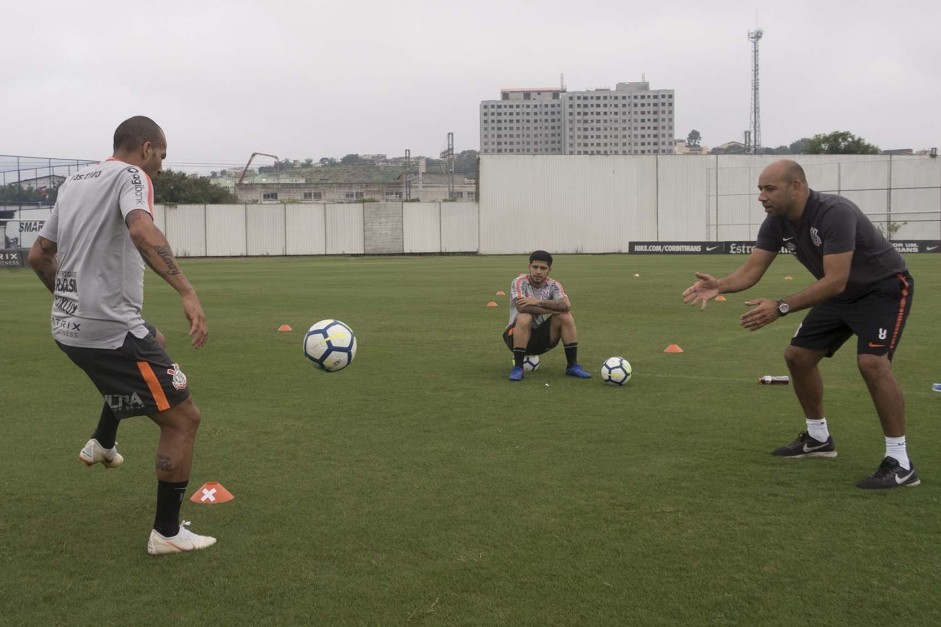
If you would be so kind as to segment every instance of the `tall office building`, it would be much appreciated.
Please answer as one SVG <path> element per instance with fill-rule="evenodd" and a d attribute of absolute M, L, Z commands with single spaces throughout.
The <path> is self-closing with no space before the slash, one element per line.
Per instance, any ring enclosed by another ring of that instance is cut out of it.
<path fill-rule="evenodd" d="M 648 82 L 617 83 L 615 90 L 601 89 L 572 92 L 557 88 L 505 89 L 501 91 L 501 100 L 482 101 L 480 108 L 480 154 L 579 154 L 600 155 L 623 154 L 672 154 L 674 150 L 674 90 L 650 90 Z"/>
<path fill-rule="evenodd" d="M 530 89 L 501 89 L 501 100 L 482 101 L 480 107 L 480 154 L 564 154 L 563 107 L 565 92 L 558 88 L 534 88 Z"/>

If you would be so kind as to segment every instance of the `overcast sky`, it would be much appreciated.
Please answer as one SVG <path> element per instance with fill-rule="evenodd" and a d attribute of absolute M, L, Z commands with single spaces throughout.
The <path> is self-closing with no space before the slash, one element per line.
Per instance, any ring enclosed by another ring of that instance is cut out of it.
<path fill-rule="evenodd" d="M 308 0 L 165 0 L 160 3 L 34 0 L 6 3 L 0 13 L 0 46 L 4 60 L 0 86 L 0 154 L 97 159 L 109 156 L 114 126 L 131 115 L 149 115 L 167 131 L 170 168 L 205 171 L 242 166 L 254 150 L 294 159 L 369 153 L 438 155 L 453 131 L 456 150 L 479 149 L 479 101 L 498 98 L 501 87 L 557 87 L 563 74 L 568 90 L 592 89 L 645 78 L 653 89 L 675 89 L 677 137 L 698 129 L 707 147 L 741 138 L 749 123 L 752 54 L 747 31 L 760 27 L 761 144 L 773 147 L 819 133 L 846 129 L 883 148 L 924 148 L 941 145 L 941 1 L 925 0 L 837 2 L 833 1 L 627 0 L 397 0 Z"/>

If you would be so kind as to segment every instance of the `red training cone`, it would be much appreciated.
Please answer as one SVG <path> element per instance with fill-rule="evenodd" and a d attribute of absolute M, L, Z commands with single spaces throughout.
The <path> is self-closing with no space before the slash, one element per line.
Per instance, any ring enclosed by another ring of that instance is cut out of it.
<path fill-rule="evenodd" d="M 207 482 L 193 494 L 190 500 L 196 503 L 209 504 L 221 504 L 233 500 L 235 497 L 218 482 Z"/>

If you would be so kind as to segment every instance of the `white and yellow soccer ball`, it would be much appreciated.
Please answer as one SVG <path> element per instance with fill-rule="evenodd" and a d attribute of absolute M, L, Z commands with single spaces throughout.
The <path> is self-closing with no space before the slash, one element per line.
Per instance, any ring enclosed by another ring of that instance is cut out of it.
<path fill-rule="evenodd" d="M 315 367 L 328 372 L 334 372 L 344 369 L 353 361 L 357 350 L 357 342 L 355 334 L 349 326 L 339 320 L 325 319 L 313 324 L 305 335 L 303 343 L 304 355 L 312 362 Z"/>
<path fill-rule="evenodd" d="M 601 370 L 601 377 L 604 383 L 617 386 L 622 386 L 628 383 L 632 376 L 632 367 L 626 359 L 618 356 L 608 358 L 602 365 Z"/>

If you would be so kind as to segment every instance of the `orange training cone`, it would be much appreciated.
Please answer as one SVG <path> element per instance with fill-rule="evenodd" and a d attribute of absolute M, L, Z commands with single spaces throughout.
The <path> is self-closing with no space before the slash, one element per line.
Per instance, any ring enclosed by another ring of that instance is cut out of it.
<path fill-rule="evenodd" d="M 505 296 L 506 294 L 504 291 L 500 290 L 501 291 L 497 291 L 496 294 L 498 296 Z"/>
<path fill-rule="evenodd" d="M 209 504 L 221 504 L 233 500 L 235 497 L 218 482 L 207 482 L 193 494 L 190 500 L 196 503 Z"/>
<path fill-rule="evenodd" d="M 291 331 L 293 330 L 291 326 L 287 324 L 282 324 L 278 329 L 279 332 L 286 332 Z"/>
<path fill-rule="evenodd" d="M 496 302 L 494 301 L 489 301 L 486 306 L 489 308 L 494 308 L 498 306 Z"/>
<path fill-rule="evenodd" d="M 714 300 L 718 301 L 719 302 L 724 302 L 728 299 L 725 296 L 720 294 L 721 295 L 716 296 Z"/>
<path fill-rule="evenodd" d="M 682 353 L 685 351 L 676 344 L 669 344 L 664 351 L 666 353 Z"/>
<path fill-rule="evenodd" d="M 789 275 L 788 275 L 784 277 L 784 280 L 793 280 L 793 277 Z"/>

